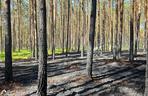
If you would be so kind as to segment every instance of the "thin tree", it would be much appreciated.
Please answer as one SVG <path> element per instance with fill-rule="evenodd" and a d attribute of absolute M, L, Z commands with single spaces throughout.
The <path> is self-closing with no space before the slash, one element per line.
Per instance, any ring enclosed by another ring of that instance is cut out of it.
<path fill-rule="evenodd" d="M 18 9 L 17 7 L 18 11 L 17 9 L 18 13 L 17 16 L 18 14 L 18 33 L 17 35 L 18 37 L 17 36 L 18 40 L 17 38 L 18 45 L 17 45 L 19 53 L 21 49 L 21 0 L 17 0 L 17 5 Z"/>
<path fill-rule="evenodd" d="M 89 43 L 87 55 L 87 60 L 86 71 L 89 78 L 92 78 L 92 70 L 93 56 L 94 43 L 95 31 L 96 17 L 96 0 L 92 0 L 91 11 L 91 15 L 90 20 L 91 18 L 90 22 L 90 26 L 89 39 Z"/>
<path fill-rule="evenodd" d="M 134 5 L 134 0 L 130 3 L 133 3 L 132 8 L 132 10 L 130 18 L 130 44 L 129 57 L 129 61 L 131 61 L 132 62 L 134 58 L 133 54 L 134 48 L 134 12 L 135 8 Z"/>
<path fill-rule="evenodd" d="M 118 38 L 119 32 L 118 34 L 119 28 L 118 24 L 119 26 L 119 4 L 120 4 L 119 0 L 116 0 L 116 29 L 114 37 L 115 37 L 114 43 L 113 54 L 113 60 L 117 60 L 117 57 L 118 53 L 117 55 L 118 51 Z"/>
<path fill-rule="evenodd" d="M 136 23 L 136 32 L 135 36 L 136 34 L 135 39 L 135 55 L 137 55 L 138 46 L 139 42 L 139 37 L 140 29 L 140 25 L 141 11 L 141 6 L 140 2 L 141 4 L 140 0 L 137 0 L 136 3 L 136 10 L 137 10 L 135 14 L 136 16 L 135 15 Z"/>
<path fill-rule="evenodd" d="M 2 53 L 3 49 L 3 37 L 2 34 L 3 36 L 2 23 L 2 15 L 1 13 L 0 20 L 0 50 Z M 0 12 L 2 12 L 2 1 L 0 0 Z"/>
<path fill-rule="evenodd" d="M 85 56 L 84 55 L 84 47 L 85 39 L 84 41 L 85 36 L 84 38 L 86 30 L 86 14 L 85 9 L 86 11 L 85 4 L 85 0 L 82 1 L 82 5 L 83 17 L 83 30 L 81 36 L 81 57 Z"/>
<path fill-rule="evenodd" d="M 70 5 L 71 7 L 70 2 L 72 1 L 68 0 L 68 15 L 67 28 L 66 41 L 66 58 L 68 55 L 68 53 L 69 49 L 68 51 L 69 47 L 68 49 L 69 39 L 69 35 L 70 27 L 69 29 L 70 25 Z"/>
<path fill-rule="evenodd" d="M 46 22 L 46 0 L 40 0 L 39 3 L 39 25 L 40 29 L 38 35 L 39 43 L 38 41 L 39 49 L 39 62 L 38 77 L 38 90 L 37 92 L 38 96 L 46 96 L 47 90 L 47 37 Z"/>
<path fill-rule="evenodd" d="M 5 10 L 5 32 L 6 30 L 5 35 L 5 80 L 9 82 L 13 80 L 12 65 L 12 45 L 11 30 L 11 14 L 10 9 L 11 11 L 10 7 L 11 9 L 10 4 L 10 0 L 5 0 L 6 9 Z"/>
<path fill-rule="evenodd" d="M 123 16 L 124 18 L 124 0 L 120 0 L 120 27 L 119 40 L 119 58 L 121 56 L 122 46 L 122 40 L 123 30 L 124 26 L 123 28 L 124 25 L 124 21 L 123 23 L 124 19 Z"/>

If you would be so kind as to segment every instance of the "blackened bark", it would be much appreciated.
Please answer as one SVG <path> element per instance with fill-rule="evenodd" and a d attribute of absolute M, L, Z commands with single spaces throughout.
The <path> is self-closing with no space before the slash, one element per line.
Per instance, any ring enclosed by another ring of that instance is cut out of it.
<path fill-rule="evenodd" d="M 68 51 L 69 47 L 68 49 L 69 45 L 68 47 L 69 41 L 69 33 L 70 29 L 69 31 L 70 27 L 69 29 L 70 25 L 69 27 L 70 23 L 70 1 L 72 0 L 68 0 L 68 17 L 67 26 L 67 30 L 66 39 L 67 37 L 66 42 L 66 58 L 68 55 L 68 53 L 69 49 Z"/>
<path fill-rule="evenodd" d="M 5 31 L 6 29 L 5 36 L 5 80 L 9 82 L 13 80 L 12 65 L 12 45 L 11 30 L 11 14 L 10 9 L 11 11 L 10 6 L 10 0 L 5 0 L 6 7 L 5 12 Z"/>
<path fill-rule="evenodd" d="M 134 0 L 133 1 L 133 6 L 132 11 L 133 13 L 131 13 L 130 22 L 130 47 L 129 52 L 130 50 L 129 55 L 129 61 L 131 61 L 132 62 L 134 58 L 133 51 L 134 51 Z"/>
<path fill-rule="evenodd" d="M 38 40 L 39 50 L 39 62 L 38 77 L 38 90 L 37 92 L 38 96 L 46 96 L 47 90 L 47 37 L 46 22 L 46 0 L 40 0 L 39 3 L 39 16 L 40 14 L 39 19 L 39 23 L 40 27 L 38 36 L 39 42 Z"/>
<path fill-rule="evenodd" d="M 89 40 L 89 45 L 87 55 L 87 63 L 86 70 L 88 77 L 92 78 L 92 70 L 93 56 L 94 43 L 95 31 L 96 17 L 96 0 L 92 0 L 91 11 L 91 15 L 90 20 L 91 18 L 90 25 Z"/>

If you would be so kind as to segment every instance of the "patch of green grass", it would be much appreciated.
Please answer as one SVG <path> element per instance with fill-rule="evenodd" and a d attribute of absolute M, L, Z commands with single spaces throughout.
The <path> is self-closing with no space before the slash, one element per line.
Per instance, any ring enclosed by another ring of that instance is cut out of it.
<path fill-rule="evenodd" d="M 32 54 L 31 51 L 27 50 L 19 50 L 21 51 L 12 52 L 12 61 L 21 60 L 27 59 L 31 58 Z M 5 60 L 5 53 L 4 52 L 0 52 L 0 61 L 4 62 Z M 55 48 L 55 53 L 58 54 L 62 53 L 62 49 L 58 48 L 56 50 Z M 52 53 L 52 51 L 50 50 L 48 50 L 48 54 L 51 55 Z"/>
<path fill-rule="evenodd" d="M 60 48 L 56 48 L 55 50 L 55 54 L 59 54 L 62 53 L 62 49 Z M 51 55 L 52 54 L 52 50 L 48 50 L 48 54 Z"/>
<path fill-rule="evenodd" d="M 20 60 L 25 59 L 29 59 L 32 55 L 31 56 L 31 51 L 27 50 L 20 50 L 20 53 L 19 51 L 13 52 L 12 53 L 12 61 Z M 4 52 L 0 52 L 0 61 L 3 61 L 4 63 L 5 59 L 5 53 Z"/>

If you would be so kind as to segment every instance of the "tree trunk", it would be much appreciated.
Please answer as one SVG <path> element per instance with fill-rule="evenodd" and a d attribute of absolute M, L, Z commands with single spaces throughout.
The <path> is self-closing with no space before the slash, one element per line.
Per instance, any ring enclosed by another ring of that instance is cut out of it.
<path fill-rule="evenodd" d="M 2 53 L 3 49 L 3 36 L 2 23 L 2 15 L 1 13 L 0 20 L 0 50 Z M 2 1 L 0 0 L 0 11 L 2 11 Z"/>
<path fill-rule="evenodd" d="M 140 4 L 140 0 L 136 0 L 139 2 L 136 2 L 136 6 L 138 7 L 137 10 L 139 11 L 136 11 L 136 30 L 135 43 L 135 55 L 137 55 L 138 45 L 139 41 L 139 37 L 140 27 L 140 23 L 141 13 L 140 9 L 141 11 Z"/>
<path fill-rule="evenodd" d="M 94 43 L 95 31 L 96 17 L 96 0 L 92 0 L 91 11 L 91 15 L 90 20 L 91 18 L 90 25 L 89 40 L 89 45 L 87 55 L 87 61 L 86 70 L 88 77 L 92 78 L 92 69 L 93 59 L 93 55 Z"/>
<path fill-rule="evenodd" d="M 70 23 L 70 5 L 71 7 L 70 2 L 72 1 L 68 0 L 68 15 L 67 28 L 66 41 L 66 58 L 68 55 L 68 50 L 69 52 L 68 48 L 69 50 L 68 46 L 69 42 L 69 37 L 68 39 L 69 35 L 69 31 L 70 27 L 69 29 L 70 25 L 69 27 Z"/>
<path fill-rule="evenodd" d="M 122 38 L 123 30 L 124 26 L 123 28 L 124 24 L 124 21 L 123 23 L 124 19 L 124 0 L 121 0 L 120 3 L 120 27 L 119 40 L 119 58 L 121 56 L 122 46 Z"/>
<path fill-rule="evenodd" d="M 35 38 L 35 43 L 34 41 L 35 45 L 35 58 L 37 61 L 38 57 L 38 33 L 37 26 L 38 28 L 37 23 L 37 0 L 34 0 L 34 16 L 35 14 L 34 19 L 34 24 Z"/>
<path fill-rule="evenodd" d="M 119 25 L 118 27 L 119 23 L 119 0 L 116 0 L 116 25 L 115 38 L 113 52 L 113 60 L 117 60 L 118 50 L 119 52 L 118 48 L 119 46 L 118 45 L 118 41 L 119 31 L 118 33 L 119 29 Z"/>
<path fill-rule="evenodd" d="M 84 36 L 86 32 L 86 11 L 85 13 L 86 9 L 85 2 L 84 0 L 82 1 L 82 5 L 83 17 L 83 30 L 81 36 L 82 34 L 81 39 L 81 57 L 85 56 L 84 55 L 84 41 L 85 37 Z"/>
<path fill-rule="evenodd" d="M 10 4 L 10 0 L 5 0 L 6 7 L 5 12 L 5 32 L 6 30 L 5 35 L 5 80 L 9 82 L 13 80 L 12 65 L 12 45 L 11 30 L 11 10 L 10 12 L 11 9 Z"/>
<path fill-rule="evenodd" d="M 101 37 L 100 39 L 101 35 L 100 37 L 101 29 L 101 14 L 100 16 L 101 11 L 100 4 L 100 0 L 98 0 L 98 29 L 97 42 L 97 46 L 100 51 L 100 46 L 101 46 L 100 41 Z"/>
<path fill-rule="evenodd" d="M 17 39 L 18 37 L 18 45 L 17 45 L 19 53 L 21 49 L 21 0 L 17 0 L 17 5 L 18 3 L 17 7 L 18 5 L 18 11 L 17 9 L 18 13 L 18 32 L 17 37 L 18 35 Z"/>
<path fill-rule="evenodd" d="M 104 0 L 103 5 L 103 15 L 102 28 L 102 44 L 101 45 L 102 49 L 101 47 L 102 51 L 101 49 L 102 52 L 105 51 L 105 33 L 106 29 L 105 31 L 106 19 L 106 8 L 105 10 L 106 4 L 105 5 L 106 2 Z"/>
<path fill-rule="evenodd" d="M 40 27 L 39 25 L 40 28 L 38 36 L 39 38 L 39 43 L 38 41 L 39 45 L 39 62 L 38 77 L 38 88 L 37 93 L 38 91 L 37 95 L 40 96 L 46 96 L 47 94 L 47 37 L 46 22 L 46 0 L 40 0 L 39 3 L 39 16 L 40 14 L 39 19 L 39 23 Z"/>
<path fill-rule="evenodd" d="M 131 63 L 134 59 L 133 53 L 134 49 L 134 9 L 135 11 L 134 6 L 134 0 L 133 0 L 133 4 L 132 8 L 133 6 L 130 19 L 130 47 L 129 51 L 130 49 L 129 57 L 129 61 L 131 61 Z"/>

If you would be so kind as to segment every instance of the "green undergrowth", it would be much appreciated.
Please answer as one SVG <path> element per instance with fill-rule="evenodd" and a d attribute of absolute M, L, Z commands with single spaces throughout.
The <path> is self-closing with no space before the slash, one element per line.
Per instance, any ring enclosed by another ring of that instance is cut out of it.
<path fill-rule="evenodd" d="M 31 56 L 31 51 L 27 50 L 22 50 L 18 51 L 12 52 L 12 60 L 14 61 L 18 60 L 22 60 L 31 58 L 32 54 Z M 4 52 L 0 52 L 0 61 L 4 61 L 3 62 L 5 61 L 5 53 Z"/>
<path fill-rule="evenodd" d="M 32 52 L 28 50 L 22 50 L 18 51 L 12 52 L 12 59 L 13 61 L 22 60 L 28 59 L 32 57 Z M 4 62 L 5 60 L 5 53 L 4 52 L 0 52 L 0 61 Z M 58 54 L 62 53 L 62 49 L 55 49 L 55 53 Z M 48 55 L 51 55 L 52 53 L 52 51 L 50 50 L 48 50 Z"/>

